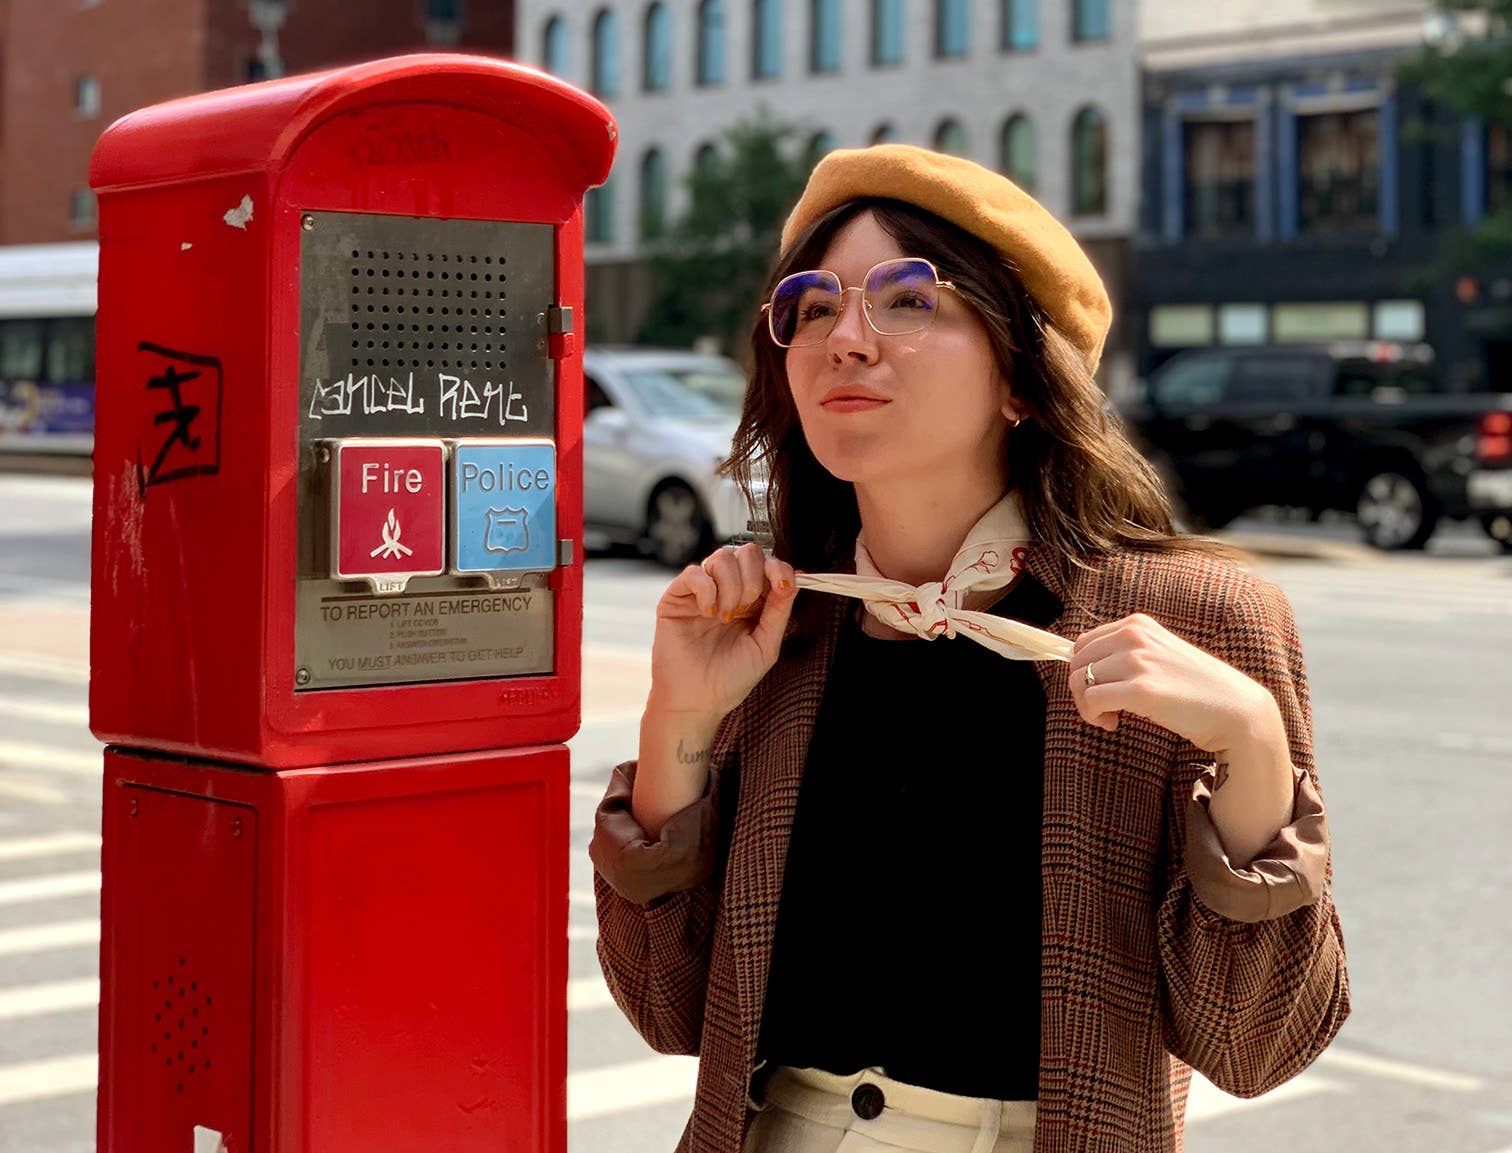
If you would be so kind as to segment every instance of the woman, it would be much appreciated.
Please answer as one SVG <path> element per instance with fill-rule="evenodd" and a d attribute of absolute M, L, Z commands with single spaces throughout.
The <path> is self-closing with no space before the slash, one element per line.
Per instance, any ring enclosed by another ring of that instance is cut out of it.
<path fill-rule="evenodd" d="M 679 1149 L 707 1153 L 1178 1149 L 1191 1067 L 1237 1095 L 1258 1095 L 1305 1068 L 1332 1039 L 1349 1010 L 1342 942 L 1329 891 L 1327 832 L 1312 763 L 1310 710 L 1300 645 L 1287 600 L 1214 543 L 1176 536 L 1159 483 L 1105 411 L 1092 379 L 1111 317 L 1104 287 L 1075 241 L 1040 205 L 1008 181 L 965 160 L 888 144 L 825 157 L 787 223 L 770 299 L 753 333 L 754 372 L 730 467 L 749 493 L 754 467 L 765 466 L 774 556 L 749 543 L 685 569 L 660 598 L 639 759 L 616 768 L 593 835 L 601 962 L 615 1000 L 654 1049 L 701 1056 L 694 1110 Z"/>

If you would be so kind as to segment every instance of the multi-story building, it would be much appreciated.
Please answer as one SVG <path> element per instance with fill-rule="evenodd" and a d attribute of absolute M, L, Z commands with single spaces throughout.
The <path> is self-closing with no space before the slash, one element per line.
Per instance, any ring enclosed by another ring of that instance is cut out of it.
<path fill-rule="evenodd" d="M 1119 306 L 1137 203 L 1138 78 L 1133 46 L 1134 0 L 665 0 L 522 0 L 519 10 L 519 56 L 601 96 L 619 120 L 619 153 L 609 184 L 591 195 L 587 254 L 595 340 L 632 337 L 646 300 L 633 279 L 646 234 L 682 211 L 686 177 L 726 128 L 765 109 L 777 121 L 801 125 L 816 152 L 889 140 L 938 147 L 1007 172 L 1029 188 L 1085 242 Z M 1129 344 L 1115 322 L 1105 373 L 1127 367 Z"/>
<path fill-rule="evenodd" d="M 1471 389 L 1512 379 L 1512 277 L 1481 279 L 1456 273 L 1449 258 L 1449 235 L 1512 197 L 1512 149 L 1506 131 L 1458 120 L 1397 80 L 1401 63 L 1444 27 L 1427 3 L 1368 0 L 1274 0 L 1195 5 L 1175 0 L 1141 6 L 1141 60 L 1144 76 L 1143 204 L 1134 256 L 1133 320 L 1139 335 L 1139 368 L 1145 372 L 1182 348 L 1208 344 L 1341 339 L 1424 340 L 1435 348 L 1446 388 Z"/>
<path fill-rule="evenodd" d="M 362 4 L 322 0 L 10 0 L 0 12 L 0 195 L 0 245 L 65 241 L 93 235 L 95 207 L 87 186 L 88 160 L 97 136 L 112 120 L 136 108 L 173 97 L 265 77 L 432 46 L 469 48 L 498 55 L 513 54 L 514 11 L 510 0 L 363 0 Z"/>
<path fill-rule="evenodd" d="M 73 451 L 87 447 L 93 426 L 93 316 L 95 309 L 95 199 L 88 186 L 89 161 L 97 136 L 113 120 L 137 108 L 195 92 L 406 51 L 462 49 L 506 57 L 514 52 L 514 0 L 0 0 L 0 452 L 17 448 Z"/>

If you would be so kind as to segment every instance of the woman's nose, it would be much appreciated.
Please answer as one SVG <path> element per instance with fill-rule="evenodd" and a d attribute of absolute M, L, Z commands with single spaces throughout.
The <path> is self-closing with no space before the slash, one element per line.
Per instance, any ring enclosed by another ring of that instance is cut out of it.
<path fill-rule="evenodd" d="M 862 289 L 848 288 L 842 291 L 840 311 L 828 338 L 829 350 L 837 356 L 856 355 L 868 360 L 875 354 L 876 334 L 864 315 L 865 305 Z M 850 295 L 851 291 L 857 293 L 853 301 Z"/>

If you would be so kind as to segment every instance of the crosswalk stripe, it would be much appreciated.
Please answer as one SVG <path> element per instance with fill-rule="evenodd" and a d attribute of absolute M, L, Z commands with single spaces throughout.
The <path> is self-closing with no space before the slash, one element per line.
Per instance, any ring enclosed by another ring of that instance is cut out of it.
<path fill-rule="evenodd" d="M 49 856 L 71 852 L 98 851 L 101 846 L 101 837 L 97 834 L 74 831 L 60 832 L 29 837 L 0 840 L 0 861 Z"/>
<path fill-rule="evenodd" d="M 47 923 L 0 930 L 0 956 L 12 956 L 87 945 L 98 946 L 100 939 L 100 921 L 92 918 Z"/>
<path fill-rule="evenodd" d="M 567 1118 L 570 1123 L 693 1098 L 696 1084 L 698 1058 L 681 1056 L 662 1056 L 655 1058 L 569 1073 L 567 1080 Z"/>
<path fill-rule="evenodd" d="M 0 698 L 0 716 L 4 716 L 53 724 L 77 726 L 81 729 L 88 729 L 88 709 L 86 705 L 33 699 Z"/>
<path fill-rule="evenodd" d="M 0 881 L 0 906 L 63 897 L 99 893 L 101 885 L 101 874 L 97 871 L 77 871 Z"/>
<path fill-rule="evenodd" d="M 567 997 L 568 1013 L 591 1011 L 615 1004 L 601 973 L 591 977 L 575 979 L 568 982 Z"/>
<path fill-rule="evenodd" d="M 97 1057 L 93 1053 L 70 1055 L 23 1063 L 0 1066 L 0 1106 L 38 1101 L 95 1091 L 97 1083 Z"/>
<path fill-rule="evenodd" d="M 13 988 L 0 988 L 0 1021 L 10 1020 L 97 1007 L 99 1002 L 99 981 L 93 978 L 24 985 Z"/>
<path fill-rule="evenodd" d="M 1339 1048 L 1335 1044 L 1318 1057 L 1318 1064 L 1354 1073 L 1360 1073 L 1379 1078 L 1399 1081 L 1433 1089 L 1463 1092 L 1477 1092 L 1485 1085 L 1482 1079 L 1473 1076 L 1426 1067 Z"/>
<path fill-rule="evenodd" d="M 76 662 L 63 660 L 36 653 L 0 653 L 0 675 L 13 675 L 29 680 L 36 680 L 75 685 L 87 685 L 89 678 L 89 666 Z"/>
<path fill-rule="evenodd" d="M 1338 1093 L 1343 1087 L 1338 1083 L 1307 1072 L 1258 1097 L 1238 1098 L 1226 1093 L 1214 1086 L 1199 1074 L 1194 1075 L 1187 1106 L 1186 1119 L 1189 1124 L 1199 1124 L 1229 1114 L 1323 1093 Z"/>
<path fill-rule="evenodd" d="M 578 906 L 592 908 L 596 906 L 596 900 L 592 890 L 575 890 L 569 890 L 569 904 Z"/>
<path fill-rule="evenodd" d="M 15 778 L 0 777 L 0 795 L 26 802 L 53 805 L 63 805 L 68 799 L 67 795 L 58 789 L 33 781 Z"/>
<path fill-rule="evenodd" d="M 85 751 L 39 743 L 0 741 L 0 764 L 9 764 L 18 768 L 57 772 L 86 777 L 100 777 L 103 772 L 102 752 L 98 749 Z"/>

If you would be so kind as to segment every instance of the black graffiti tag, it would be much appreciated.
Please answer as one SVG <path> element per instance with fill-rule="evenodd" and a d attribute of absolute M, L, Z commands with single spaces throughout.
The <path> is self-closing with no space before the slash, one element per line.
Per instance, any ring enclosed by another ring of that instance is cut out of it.
<path fill-rule="evenodd" d="M 144 496 L 147 488 L 177 480 L 215 474 L 219 468 L 222 375 L 220 358 L 173 350 L 148 342 L 138 344 L 138 351 L 150 354 L 156 362 L 145 386 L 155 402 L 148 443 L 155 446 L 150 465 L 144 467 L 141 439 L 138 443 L 137 464 L 139 490 Z"/>

